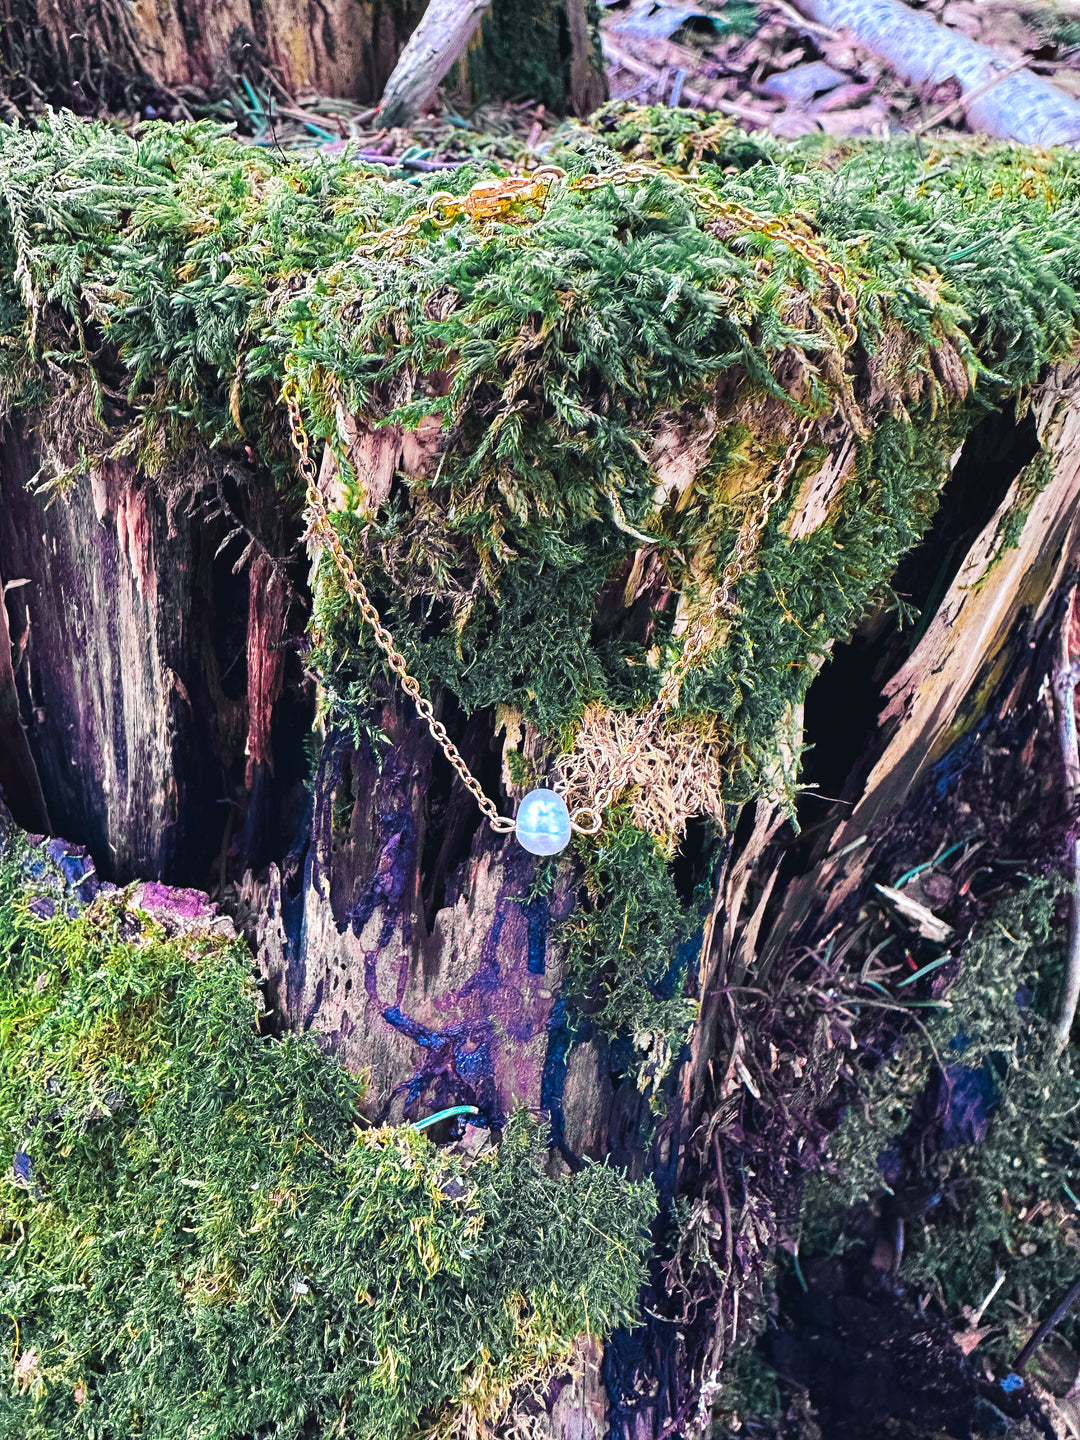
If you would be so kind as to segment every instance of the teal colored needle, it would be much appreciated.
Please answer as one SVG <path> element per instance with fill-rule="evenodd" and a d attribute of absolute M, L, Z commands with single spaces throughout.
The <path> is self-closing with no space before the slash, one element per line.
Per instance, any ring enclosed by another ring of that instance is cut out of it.
<path fill-rule="evenodd" d="M 443 1110 L 414 1123 L 413 1128 L 418 1131 L 426 1128 L 444 1119 L 463 1114 L 479 1114 L 478 1107 L 467 1105 L 459 1105 Z"/>

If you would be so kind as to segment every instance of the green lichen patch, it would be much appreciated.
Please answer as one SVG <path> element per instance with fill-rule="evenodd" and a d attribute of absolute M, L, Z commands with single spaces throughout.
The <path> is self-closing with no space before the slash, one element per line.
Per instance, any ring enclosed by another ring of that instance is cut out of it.
<path fill-rule="evenodd" d="M 538 1166 L 539 1130 L 521 1113 L 512 1120 L 497 1151 L 470 1165 L 408 1128 L 360 1129 L 356 1105 L 365 1087 L 308 1038 L 267 1039 L 257 1032 L 258 997 L 245 947 L 219 938 L 169 938 L 150 918 L 129 910 L 124 894 L 101 898 L 72 918 L 36 919 L 29 909 L 22 856 L 8 853 L 0 870 L 0 1323 L 12 1367 L 0 1391 L 0 1433 L 44 1440 L 67 1434 L 100 1440 L 340 1436 L 402 1440 L 433 1427 L 446 1436 L 500 1414 L 516 1385 L 544 1377 L 568 1358 L 576 1337 L 633 1321 L 654 1200 L 652 1190 L 593 1163 L 566 1180 L 549 1179 Z"/>

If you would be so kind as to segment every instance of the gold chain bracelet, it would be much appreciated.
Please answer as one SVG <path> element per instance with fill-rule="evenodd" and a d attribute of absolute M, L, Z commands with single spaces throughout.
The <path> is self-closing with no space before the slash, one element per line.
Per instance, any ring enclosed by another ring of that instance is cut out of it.
<path fill-rule="evenodd" d="M 329 551 L 346 590 L 372 631 L 403 691 L 411 698 L 432 736 L 496 833 L 514 833 L 525 849 L 544 856 L 563 850 L 574 832 L 594 836 L 603 826 L 603 814 L 626 784 L 638 757 L 678 698 L 682 682 L 713 639 L 718 620 L 735 612 L 735 587 L 751 565 L 770 514 L 795 469 L 815 423 L 815 416 L 803 416 L 761 501 L 740 527 L 734 550 L 704 608 L 689 625 L 681 653 L 665 677 L 656 699 L 592 803 L 569 813 L 561 795 L 549 788 L 534 789 L 522 799 L 516 820 L 502 815 L 475 777 L 413 677 L 334 529 L 322 494 L 301 413 L 299 382 L 290 372 L 283 387 L 300 474 L 305 482 L 310 528 Z M 551 185 L 565 176 L 558 167 L 546 166 L 528 176 L 478 184 L 462 198 L 439 192 L 430 197 L 427 206 L 396 226 L 362 239 L 361 243 L 389 245 L 414 236 L 425 222 L 443 229 L 464 215 L 478 221 L 506 218 L 507 210 L 523 201 L 543 204 Z M 781 239 L 823 274 L 836 291 L 844 353 L 856 342 L 856 302 L 842 268 L 820 248 L 778 219 L 763 221 L 738 204 L 719 201 L 702 185 L 693 185 L 693 194 L 707 209 L 750 230 Z M 586 176 L 569 183 L 573 190 L 592 190 L 608 184 L 644 183 L 667 171 L 632 165 L 612 174 Z"/>

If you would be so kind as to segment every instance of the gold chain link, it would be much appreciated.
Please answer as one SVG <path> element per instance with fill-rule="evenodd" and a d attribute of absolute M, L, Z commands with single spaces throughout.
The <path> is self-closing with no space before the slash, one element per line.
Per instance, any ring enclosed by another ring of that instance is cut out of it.
<path fill-rule="evenodd" d="M 306 486 L 306 498 L 312 530 L 328 548 L 348 593 L 371 628 L 376 642 L 386 655 L 390 668 L 426 723 L 431 734 L 497 833 L 513 833 L 515 820 L 500 815 L 493 801 L 487 796 L 422 692 L 418 681 L 409 673 L 405 658 L 397 649 L 391 634 L 384 625 L 349 557 L 342 546 L 318 486 L 318 478 L 301 415 L 299 385 L 291 375 L 286 381 L 283 392 L 288 408 L 292 439 L 298 453 L 298 468 Z"/>
<path fill-rule="evenodd" d="M 718 620 L 734 615 L 736 586 L 752 563 L 771 511 L 794 471 L 816 421 L 807 414 L 800 421 L 761 502 L 740 527 L 735 548 L 702 612 L 690 623 L 680 656 L 666 675 L 654 703 L 591 806 L 579 808 L 570 816 L 573 829 L 584 834 L 598 834 L 607 808 L 626 785 L 637 759 L 678 697 L 683 680 L 714 638 Z M 299 383 L 290 374 L 283 387 L 300 474 L 304 478 L 311 529 L 328 549 L 350 597 L 355 602 L 394 674 L 426 723 L 431 734 L 497 834 L 513 833 L 516 821 L 499 814 L 439 720 L 383 623 L 335 530 L 322 495 L 301 414 Z M 436 191 L 426 205 L 397 226 L 360 238 L 359 245 L 386 247 L 415 236 L 426 222 L 443 229 L 465 215 L 476 221 L 509 218 L 507 212 L 523 202 L 543 203 L 552 184 L 566 176 L 557 166 L 544 166 L 527 176 L 480 183 L 462 197 Z M 721 201 L 702 185 L 692 186 L 695 198 L 720 219 L 729 219 L 751 231 L 782 240 L 826 278 L 835 290 L 844 353 L 856 342 L 856 303 L 843 269 L 817 245 L 779 219 L 763 220 L 736 203 Z M 585 193 L 609 184 L 644 183 L 670 171 L 635 164 L 609 174 L 584 176 L 569 183 L 571 189 Z"/>

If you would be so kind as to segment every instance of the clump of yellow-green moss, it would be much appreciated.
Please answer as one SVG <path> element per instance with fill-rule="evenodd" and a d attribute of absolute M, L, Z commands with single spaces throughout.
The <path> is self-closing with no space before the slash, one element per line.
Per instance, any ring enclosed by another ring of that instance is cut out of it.
<path fill-rule="evenodd" d="M 75 1434 L 102 1440 L 333 1436 L 397 1440 L 434 1428 L 447 1435 L 500 1414 L 517 1385 L 544 1377 L 567 1360 L 578 1335 L 600 1335 L 635 1318 L 654 1192 L 599 1164 L 557 1181 L 539 1168 L 539 1128 L 519 1112 L 492 1153 L 470 1165 L 410 1128 L 365 1128 L 356 1109 L 365 1087 L 308 1038 L 261 1036 L 249 953 L 240 942 L 219 937 L 171 937 L 118 893 L 71 912 L 62 900 L 53 918 L 36 918 L 29 902 L 56 883 L 39 874 L 30 890 L 21 849 L 12 843 L 0 863 L 0 1328 L 10 1373 L 0 1389 L 0 1433 L 40 1440 Z"/>

